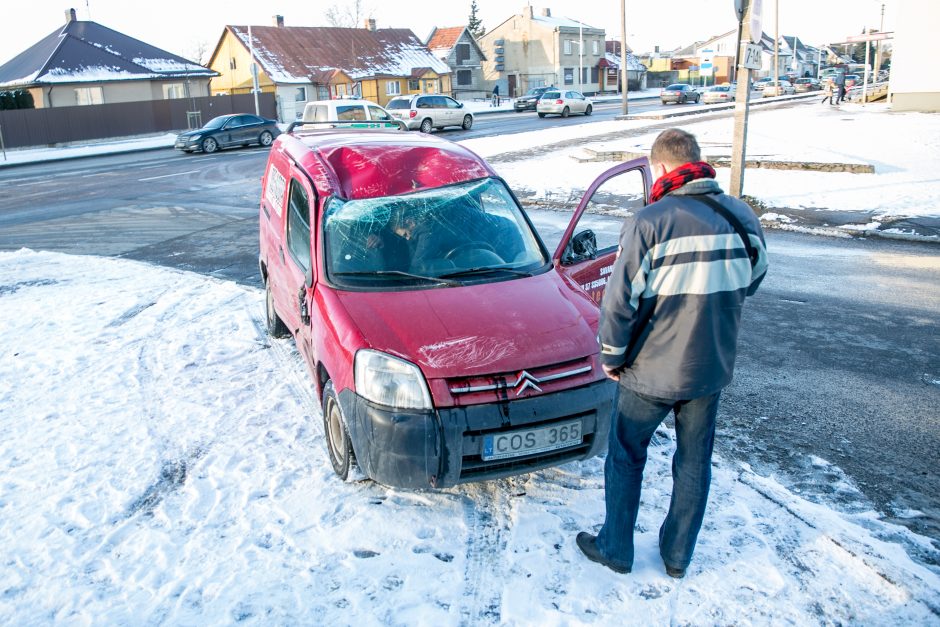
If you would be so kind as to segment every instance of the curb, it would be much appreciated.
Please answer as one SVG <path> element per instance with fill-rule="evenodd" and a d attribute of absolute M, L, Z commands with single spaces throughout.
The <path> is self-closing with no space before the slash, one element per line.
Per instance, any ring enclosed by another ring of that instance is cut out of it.
<path fill-rule="evenodd" d="M 54 157 L 47 159 L 39 159 L 31 161 L 15 162 L 8 162 L 0 161 L 0 169 L 23 167 L 33 165 L 40 165 L 50 163 L 55 163 L 93 157 L 104 157 L 122 155 L 142 152 L 164 150 L 174 150 L 173 146 L 147 146 L 149 147 L 130 148 L 111 152 L 101 153 Z"/>

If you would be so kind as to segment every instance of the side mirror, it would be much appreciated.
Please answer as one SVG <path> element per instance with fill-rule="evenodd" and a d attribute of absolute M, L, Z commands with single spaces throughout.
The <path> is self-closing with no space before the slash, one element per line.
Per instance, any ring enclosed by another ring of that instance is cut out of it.
<path fill-rule="evenodd" d="M 458 108 L 464 108 L 464 103 L 460 102 L 458 102 Z"/>
<path fill-rule="evenodd" d="M 568 264 L 596 258 L 597 249 L 596 236 L 592 230 L 588 229 L 578 233 L 572 237 L 565 249 L 562 261 Z"/>

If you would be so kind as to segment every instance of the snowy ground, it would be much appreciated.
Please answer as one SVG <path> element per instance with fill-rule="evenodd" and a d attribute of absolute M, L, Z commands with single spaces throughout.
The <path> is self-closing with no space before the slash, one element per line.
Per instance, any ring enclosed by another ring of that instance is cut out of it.
<path fill-rule="evenodd" d="M 760 159 L 805 162 L 873 164 L 875 174 L 747 169 L 743 191 L 767 207 L 762 220 L 780 225 L 793 220 L 791 210 L 858 212 L 866 218 L 862 223 L 841 226 L 845 232 L 857 233 L 881 228 L 883 223 L 911 217 L 940 217 L 940 115 L 920 113 L 893 113 L 884 105 L 845 104 L 838 107 L 824 106 L 813 99 L 785 108 L 753 108 L 749 120 L 747 157 Z M 642 119 L 561 128 L 512 136 L 513 152 L 564 141 L 571 146 L 549 150 L 540 155 L 527 154 L 525 159 L 496 159 L 493 165 L 514 189 L 524 190 L 528 200 L 577 201 L 593 179 L 615 163 L 611 162 L 578 163 L 572 157 L 586 147 L 601 151 L 647 152 L 662 127 L 643 134 L 641 129 L 652 123 Z M 706 155 L 730 156 L 734 121 L 731 117 L 695 122 L 695 116 L 675 118 L 674 125 L 696 134 Z M 486 157 L 505 156 L 506 143 L 495 138 L 481 138 L 461 142 Z M 589 137 L 621 132 L 631 134 L 623 139 L 591 142 Z M 718 180 L 726 190 L 729 186 L 730 168 L 718 168 Z"/>
<path fill-rule="evenodd" d="M 435 492 L 407 493 L 366 482 L 343 484 L 333 476 L 324 448 L 321 421 L 304 368 L 290 341 L 270 341 L 262 331 L 263 293 L 227 282 L 122 260 L 20 251 L 0 256 L 0 487 L 0 624 L 260 624 L 452 625 L 805 624 L 924 625 L 940 623 L 940 574 L 911 561 L 899 542 L 929 545 L 928 540 L 879 521 L 875 512 L 843 513 L 812 503 L 742 465 L 716 458 L 712 496 L 696 556 L 685 580 L 668 579 L 659 560 L 655 535 L 669 497 L 672 430 L 660 430 L 651 449 L 639 522 L 635 573 L 620 576 L 582 558 L 573 541 L 578 530 L 598 528 L 603 516 L 603 460 L 597 459 L 514 479 Z M 813 462 L 836 482 L 846 480 L 822 459 Z"/>

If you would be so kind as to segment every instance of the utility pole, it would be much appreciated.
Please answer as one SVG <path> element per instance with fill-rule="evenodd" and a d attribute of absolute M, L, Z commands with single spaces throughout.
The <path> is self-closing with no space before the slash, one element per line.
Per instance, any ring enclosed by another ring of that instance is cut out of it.
<path fill-rule="evenodd" d="M 729 193 L 733 196 L 740 198 L 743 192 L 744 173 L 746 160 L 747 123 L 751 90 L 750 85 L 751 70 L 746 61 L 738 66 L 736 73 L 737 78 L 733 141 L 732 146 L 731 176 Z M 740 40 L 738 44 L 739 50 L 745 42 L 759 44 L 762 32 L 761 21 L 762 0 L 736 0 L 735 6 L 743 26 Z M 747 56 L 742 53 L 739 57 Z"/>
<path fill-rule="evenodd" d="M 775 0 L 775 27 L 774 50 L 774 60 L 773 77 L 775 89 L 774 90 L 774 95 L 782 95 L 782 89 L 779 85 L 779 0 Z"/>
<path fill-rule="evenodd" d="M 875 64 L 874 70 L 875 74 L 874 82 L 878 80 L 878 75 L 881 65 L 881 41 L 879 40 L 876 45 Z M 880 33 L 884 31 L 884 18 L 885 4 L 882 2 L 881 9 L 881 17 L 879 31 Z"/>
<path fill-rule="evenodd" d="M 578 79 L 579 90 L 578 91 L 583 94 L 583 43 L 583 25 L 579 19 L 579 81 Z"/>
<path fill-rule="evenodd" d="M 259 88 L 258 73 L 255 58 L 251 26 L 249 23 L 248 30 L 249 46 L 251 61 L 250 66 L 250 70 L 252 77 L 252 90 L 254 97 L 255 114 L 260 116 L 259 98 L 258 96 Z"/>
<path fill-rule="evenodd" d="M 626 42 L 626 23 L 625 0 L 621 0 L 621 27 L 622 31 L 621 42 L 621 80 L 622 86 L 621 90 L 622 96 L 622 115 L 628 115 L 628 76 Z"/>

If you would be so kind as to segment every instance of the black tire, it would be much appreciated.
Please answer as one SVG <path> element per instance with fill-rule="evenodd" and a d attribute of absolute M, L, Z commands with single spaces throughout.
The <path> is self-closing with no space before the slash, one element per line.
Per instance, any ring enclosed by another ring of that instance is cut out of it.
<path fill-rule="evenodd" d="M 586 109 L 585 112 L 585 116 L 590 116 L 592 113 L 592 105 L 589 104 Z"/>
<path fill-rule="evenodd" d="M 274 304 L 273 295 L 270 285 L 270 280 L 265 281 L 266 293 L 266 329 L 269 335 L 275 338 L 283 338 L 290 335 L 289 330 L 280 318 L 276 312 Z"/>
<path fill-rule="evenodd" d="M 355 457 L 342 411 L 332 381 L 328 381 L 324 388 L 322 404 L 322 409 L 324 424 L 324 432 L 329 458 L 334 471 L 339 478 L 344 481 L 348 480 L 351 468 L 355 465 Z"/>
<path fill-rule="evenodd" d="M 420 132 L 425 133 L 431 133 L 433 129 L 433 124 L 430 118 L 425 118 L 421 123 L 420 128 Z"/>
<path fill-rule="evenodd" d="M 218 143 L 215 139 L 211 137 L 206 137 L 202 142 L 201 146 L 204 153 L 209 154 L 213 153 L 217 151 L 219 147 Z"/>
<path fill-rule="evenodd" d="M 541 118 L 545 118 L 546 114 L 542 112 L 538 112 L 538 117 Z"/>
<path fill-rule="evenodd" d="M 661 102 L 662 106 L 666 106 L 668 104 L 666 100 L 661 100 Z"/>
<path fill-rule="evenodd" d="M 566 106 L 561 113 L 561 117 L 563 118 L 567 118 L 569 116 L 570 112 L 569 108 Z"/>
<path fill-rule="evenodd" d="M 463 130 L 470 130 L 473 124 L 473 120 L 472 116 L 468 114 L 464 117 L 462 125 Z"/>
<path fill-rule="evenodd" d="M 259 137 L 259 141 L 260 145 L 265 147 L 270 146 L 273 141 L 273 134 L 269 131 L 263 131 Z"/>

